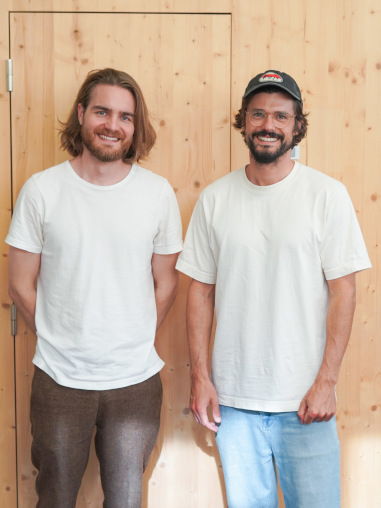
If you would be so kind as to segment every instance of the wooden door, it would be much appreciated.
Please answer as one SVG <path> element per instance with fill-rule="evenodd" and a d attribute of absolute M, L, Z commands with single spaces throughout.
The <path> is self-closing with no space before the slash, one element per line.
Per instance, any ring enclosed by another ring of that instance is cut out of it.
<path fill-rule="evenodd" d="M 72 13 L 11 13 L 10 18 L 11 50 L 14 72 L 14 90 L 12 94 L 12 146 L 14 199 L 27 178 L 33 173 L 63 161 L 68 156 L 60 150 L 57 136 L 58 120 L 65 120 L 79 88 L 90 69 L 113 67 L 129 72 L 139 83 L 145 96 L 159 138 L 149 161 L 141 165 L 166 177 L 175 189 L 182 213 L 184 232 L 199 192 L 204 186 L 230 170 L 230 70 L 231 20 L 229 15 Z M 157 507 L 221 507 L 226 505 L 223 495 L 221 468 L 212 436 L 195 423 L 188 410 L 189 382 L 189 368 L 185 332 L 185 305 L 187 281 L 181 277 L 179 296 L 158 337 L 158 352 L 166 362 L 162 375 L 164 390 L 161 432 L 144 479 L 144 506 Z M 17 446 L 19 496 L 19 508 L 35 507 L 34 481 L 36 473 L 30 461 L 29 401 L 35 338 L 19 317 L 16 341 Z M 97 461 L 92 451 L 76 507 L 100 507 L 102 503 Z M 192 474 L 184 475 L 180 473 L 185 463 Z"/>

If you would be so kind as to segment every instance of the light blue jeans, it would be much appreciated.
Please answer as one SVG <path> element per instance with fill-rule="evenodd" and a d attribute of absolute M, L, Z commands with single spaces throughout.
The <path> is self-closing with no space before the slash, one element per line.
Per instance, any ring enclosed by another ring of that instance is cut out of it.
<path fill-rule="evenodd" d="M 277 483 L 275 464 L 278 470 L 279 478 L 287 508 L 340 508 L 340 451 L 335 418 L 327 422 L 315 422 L 309 425 L 301 424 L 296 412 L 278 413 L 270 413 L 236 409 L 221 405 L 221 424 L 216 435 L 216 440 L 221 458 L 225 481 L 229 508 L 278 508 Z"/>

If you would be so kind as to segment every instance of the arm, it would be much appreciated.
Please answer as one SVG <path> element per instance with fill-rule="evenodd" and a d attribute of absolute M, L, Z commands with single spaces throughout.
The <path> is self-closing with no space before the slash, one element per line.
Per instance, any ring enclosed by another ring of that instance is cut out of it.
<path fill-rule="evenodd" d="M 175 266 L 178 257 L 178 253 L 165 255 L 153 254 L 152 259 L 152 270 L 154 282 L 156 306 L 157 312 L 157 325 L 156 329 L 158 329 L 164 320 L 175 298 L 177 292 L 178 276 Z"/>
<path fill-rule="evenodd" d="M 191 367 L 191 386 L 190 407 L 197 422 L 203 425 L 212 431 L 216 432 L 218 428 L 215 423 L 219 423 L 221 420 L 217 393 L 209 377 L 209 345 L 214 313 L 215 285 L 203 283 L 192 279 L 189 290 L 187 308 L 187 330 L 189 346 Z M 207 409 L 210 405 L 212 409 L 213 422 L 209 421 L 207 413 Z"/>
<path fill-rule="evenodd" d="M 355 307 L 355 272 L 346 276 L 328 281 L 329 295 L 329 303 L 326 321 L 326 344 L 322 363 L 316 379 L 301 403 L 298 413 L 301 423 L 309 424 L 313 421 L 328 421 L 335 415 L 336 407 L 335 386 L 337 382 L 340 368 L 350 335 Z"/>
<path fill-rule="evenodd" d="M 9 294 L 16 306 L 22 315 L 27 324 L 34 333 L 36 333 L 35 317 L 36 297 L 36 282 L 40 267 L 40 259 L 41 255 L 10 247 L 9 254 Z"/>

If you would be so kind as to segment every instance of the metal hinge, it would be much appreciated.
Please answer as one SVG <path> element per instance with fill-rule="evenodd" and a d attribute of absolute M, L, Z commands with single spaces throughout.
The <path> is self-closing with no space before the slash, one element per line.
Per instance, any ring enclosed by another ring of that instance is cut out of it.
<path fill-rule="evenodd" d="M 11 306 L 11 332 L 14 337 L 17 333 L 17 312 L 16 307 L 13 303 Z"/>
<path fill-rule="evenodd" d="M 12 92 L 13 90 L 13 63 L 12 59 L 7 59 L 6 64 L 7 85 L 7 91 Z"/>

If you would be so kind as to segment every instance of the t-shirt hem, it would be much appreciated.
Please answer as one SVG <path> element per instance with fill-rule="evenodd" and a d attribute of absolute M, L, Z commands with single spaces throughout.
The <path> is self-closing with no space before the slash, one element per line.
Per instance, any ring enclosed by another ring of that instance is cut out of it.
<path fill-rule="evenodd" d="M 13 247 L 29 252 L 39 254 L 41 253 L 41 247 L 35 246 L 33 246 L 25 242 L 15 239 L 8 235 L 7 236 L 5 240 L 5 243 Z"/>
<path fill-rule="evenodd" d="M 293 412 L 299 410 L 300 404 L 302 399 L 298 400 L 286 401 L 269 401 L 245 399 L 240 398 L 238 399 L 234 397 L 219 396 L 219 404 L 223 406 L 233 407 L 237 409 L 242 409 L 255 411 L 274 412 Z"/>
<path fill-rule="evenodd" d="M 34 357 L 32 363 L 42 370 L 54 380 L 58 384 L 68 388 L 88 390 L 95 390 L 99 391 L 116 389 L 138 384 L 145 381 L 150 378 L 161 370 L 165 364 L 161 359 L 153 366 L 145 372 L 137 376 L 108 381 L 91 380 L 76 380 L 70 379 L 53 372 L 41 359 Z"/>
<path fill-rule="evenodd" d="M 181 272 L 198 281 L 208 284 L 216 284 L 216 276 L 207 274 L 189 265 L 181 259 L 178 259 L 176 266 L 176 269 Z"/>
<path fill-rule="evenodd" d="M 326 280 L 331 280 L 335 279 L 354 273 L 362 271 L 368 269 L 372 268 L 372 266 L 369 259 L 366 260 L 362 259 L 363 260 L 358 260 L 352 263 L 339 268 L 325 270 L 324 272 Z"/>
<path fill-rule="evenodd" d="M 165 255 L 177 253 L 182 251 L 183 247 L 183 246 L 182 242 L 172 246 L 154 246 L 153 251 L 156 254 L 160 254 Z"/>

